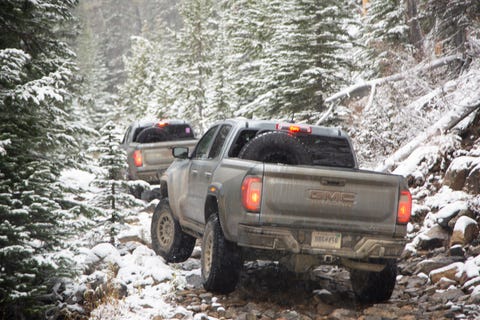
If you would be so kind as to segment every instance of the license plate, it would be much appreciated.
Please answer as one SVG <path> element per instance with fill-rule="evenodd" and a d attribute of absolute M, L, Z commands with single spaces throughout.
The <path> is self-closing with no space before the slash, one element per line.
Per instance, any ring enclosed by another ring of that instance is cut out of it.
<path fill-rule="evenodd" d="M 323 232 L 313 231 L 312 234 L 311 245 L 312 247 L 328 249 L 340 249 L 341 247 L 341 237 L 342 237 L 341 233 L 327 232 Z"/>

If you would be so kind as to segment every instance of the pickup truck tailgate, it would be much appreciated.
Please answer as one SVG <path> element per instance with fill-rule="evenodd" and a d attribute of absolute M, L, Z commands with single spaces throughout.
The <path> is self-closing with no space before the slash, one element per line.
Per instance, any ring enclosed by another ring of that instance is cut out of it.
<path fill-rule="evenodd" d="M 183 141 L 179 140 L 180 141 L 172 141 L 160 142 L 144 144 L 139 145 L 138 147 L 142 152 L 143 156 L 144 166 L 157 168 L 166 168 L 172 163 L 174 159 L 172 153 L 172 148 L 179 146 L 192 147 L 196 145 L 197 140 L 187 140 Z"/>
<path fill-rule="evenodd" d="M 366 232 L 372 234 L 393 235 L 395 227 L 396 214 L 401 177 L 379 173 L 359 170 L 321 167 L 284 166 L 265 164 L 263 182 L 263 191 L 260 221 L 263 225 L 290 226 L 326 231 L 345 231 Z"/>

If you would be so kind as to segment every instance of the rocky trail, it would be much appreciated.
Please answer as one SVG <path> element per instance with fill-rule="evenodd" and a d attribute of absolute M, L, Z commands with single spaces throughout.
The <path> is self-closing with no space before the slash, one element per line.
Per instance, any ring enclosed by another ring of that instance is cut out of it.
<path fill-rule="evenodd" d="M 206 292 L 202 287 L 200 273 L 200 240 L 191 256 L 186 262 L 168 265 L 150 249 L 150 222 L 157 201 L 153 201 L 128 218 L 114 246 L 108 243 L 98 243 L 80 250 L 76 255 L 83 274 L 73 283 L 65 283 L 56 292 L 63 297 L 64 319 L 115 319 L 119 320 L 154 319 L 209 319 L 267 320 L 274 319 L 299 320 L 336 319 L 480 319 L 480 243 L 478 222 L 480 218 L 480 120 L 478 116 L 461 142 L 459 135 L 448 134 L 419 149 L 397 167 L 407 177 L 414 201 L 412 219 L 408 229 L 408 243 L 398 265 L 397 283 L 390 301 L 378 304 L 362 304 L 355 299 L 350 283 L 348 270 L 334 266 L 322 266 L 307 274 L 295 275 L 276 263 L 259 261 L 245 263 L 238 286 L 230 295 L 219 295 Z"/>
<path fill-rule="evenodd" d="M 332 266 L 322 266 L 310 274 L 296 275 L 274 263 L 258 262 L 246 264 L 236 291 L 228 295 L 214 295 L 203 290 L 199 274 L 186 277 L 188 289 L 176 292 L 176 295 L 168 302 L 182 306 L 193 313 L 196 319 L 238 319 L 242 320 L 269 319 L 305 320 L 312 319 L 474 319 L 480 318 L 480 309 L 477 305 L 478 299 L 458 288 L 449 287 L 454 283 L 445 279 L 436 284 L 430 284 L 426 271 L 461 259 L 448 257 L 437 250 L 435 259 L 430 262 L 419 265 L 417 259 L 407 259 L 400 262 L 398 282 L 390 301 L 381 304 L 367 305 L 356 302 L 349 280 L 349 273 L 345 269 Z M 184 263 L 173 266 L 186 271 L 199 270 L 200 266 L 199 256 L 194 256 Z M 182 319 L 184 315 L 180 313 L 172 317 Z"/>
<path fill-rule="evenodd" d="M 142 243 L 146 240 L 129 236 L 120 247 L 120 256 L 112 246 L 112 251 L 96 262 L 97 270 L 91 273 L 85 284 L 88 289 L 82 295 L 86 297 L 88 292 L 104 303 L 94 310 L 90 319 L 138 319 L 179 319 L 211 320 L 218 319 L 258 320 L 283 319 L 289 320 L 330 319 L 405 319 L 480 319 L 480 295 L 471 293 L 480 282 L 479 276 L 468 280 L 466 275 L 459 281 L 452 280 L 458 272 L 459 264 L 463 265 L 469 255 L 480 253 L 480 245 L 470 245 L 464 257 L 452 256 L 446 248 L 418 252 L 413 256 L 406 253 L 399 263 L 397 283 L 390 301 L 378 304 L 363 304 L 356 301 L 350 283 L 348 270 L 334 266 L 322 266 L 309 273 L 297 275 L 287 270 L 277 263 L 259 261 L 245 263 L 236 291 L 227 295 L 219 295 L 206 292 L 202 287 L 200 273 L 200 249 L 198 242 L 191 258 L 182 263 L 164 265 L 161 259 Z M 98 277 L 99 269 L 106 270 L 116 259 L 129 260 L 132 255 L 138 266 L 123 266 L 121 261 L 114 262 L 116 272 L 114 277 Z M 454 272 L 448 269 L 434 279 L 432 277 L 433 271 L 443 270 L 447 266 L 455 266 Z M 157 260 L 162 276 L 155 275 L 151 269 Z M 104 294 L 113 283 L 115 288 L 107 293 L 115 299 L 103 299 Z M 156 295 L 150 291 L 155 288 Z"/>

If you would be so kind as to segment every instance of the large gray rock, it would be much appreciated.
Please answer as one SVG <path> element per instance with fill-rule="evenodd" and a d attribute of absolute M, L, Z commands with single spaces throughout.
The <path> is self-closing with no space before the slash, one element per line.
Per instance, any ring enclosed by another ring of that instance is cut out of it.
<path fill-rule="evenodd" d="M 448 243 L 449 233 L 443 228 L 437 224 L 430 229 L 420 235 L 419 240 L 417 247 L 421 250 L 433 250 L 433 249 L 445 246 L 446 243 Z"/>
<path fill-rule="evenodd" d="M 439 282 L 442 278 L 446 278 L 454 281 L 458 283 L 460 283 L 463 273 L 464 267 L 464 263 L 460 262 L 456 262 L 447 266 L 431 271 L 429 275 L 430 279 L 433 283 L 435 283 Z"/>
<path fill-rule="evenodd" d="M 465 201 L 455 201 L 457 202 L 450 203 L 443 207 L 434 215 L 437 223 L 443 227 L 448 227 L 449 225 L 449 221 L 453 219 L 459 214 L 464 211 L 468 210 L 468 203 Z"/>
<path fill-rule="evenodd" d="M 472 165 L 479 158 L 466 156 L 462 156 L 457 158 L 452 161 L 445 174 L 444 181 L 444 185 L 448 186 L 454 190 L 462 190 L 464 186 Z"/>
<path fill-rule="evenodd" d="M 446 256 L 448 257 L 442 256 L 437 256 L 418 262 L 416 266 L 415 274 L 423 273 L 428 275 L 431 271 L 444 267 L 456 262 L 460 262 L 464 259 L 462 259 L 458 257 Z"/>
<path fill-rule="evenodd" d="M 471 169 L 466 181 L 465 185 L 466 191 L 472 194 L 479 194 L 480 192 L 480 161 L 478 162 L 476 166 Z"/>
<path fill-rule="evenodd" d="M 479 235 L 479 230 L 477 222 L 471 218 L 466 216 L 461 216 L 456 222 L 450 241 L 450 246 L 459 245 L 465 245 L 470 243 Z"/>

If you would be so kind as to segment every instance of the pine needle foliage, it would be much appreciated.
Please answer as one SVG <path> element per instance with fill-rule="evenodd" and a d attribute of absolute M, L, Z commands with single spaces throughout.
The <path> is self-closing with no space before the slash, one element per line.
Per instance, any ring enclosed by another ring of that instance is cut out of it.
<path fill-rule="evenodd" d="M 73 59 L 74 55 L 62 38 L 66 35 L 64 27 L 72 18 L 70 11 L 76 4 L 76 0 L 50 0 L 24 1 L 6 0 L 0 2 L 0 56 L 0 146 L 0 225 L 0 319 L 43 319 L 45 310 L 55 303 L 55 299 L 49 294 L 49 289 L 56 278 L 64 276 L 68 267 L 64 259 L 52 259 L 50 253 L 58 249 L 65 231 L 60 224 L 63 213 L 61 205 L 62 191 L 56 182 L 61 170 L 68 162 L 64 155 L 76 149 L 78 143 L 74 137 L 75 126 L 69 126 L 69 106 L 71 87 L 75 80 Z"/>

